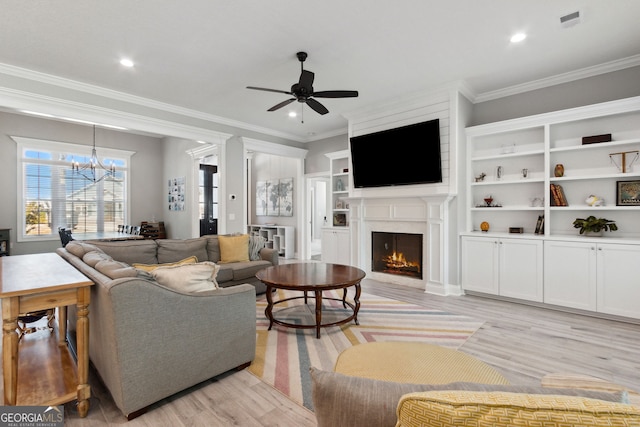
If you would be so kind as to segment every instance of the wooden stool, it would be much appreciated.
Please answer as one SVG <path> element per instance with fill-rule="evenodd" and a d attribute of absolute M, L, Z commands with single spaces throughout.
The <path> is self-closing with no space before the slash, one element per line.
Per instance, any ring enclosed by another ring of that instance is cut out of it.
<path fill-rule="evenodd" d="M 444 384 L 454 382 L 471 382 L 487 384 L 510 384 L 508 380 L 488 364 L 462 352 L 435 345 L 416 342 L 374 342 L 357 345 L 346 349 L 338 357 L 333 371 L 351 376 L 403 383 L 426 384 Z"/>

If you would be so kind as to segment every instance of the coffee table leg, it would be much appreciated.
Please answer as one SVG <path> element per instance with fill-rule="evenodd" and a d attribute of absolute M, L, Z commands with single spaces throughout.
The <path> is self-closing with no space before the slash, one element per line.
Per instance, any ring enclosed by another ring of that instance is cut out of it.
<path fill-rule="evenodd" d="M 343 308 L 347 309 L 345 308 L 347 307 L 346 304 L 347 288 L 344 288 L 343 291 L 343 296 L 342 300 L 343 304 Z"/>
<path fill-rule="evenodd" d="M 271 330 L 273 323 L 274 318 L 273 317 L 272 313 L 273 305 L 272 290 L 271 286 L 267 285 L 265 286 L 267 287 L 266 292 L 267 306 L 265 310 L 265 315 L 269 321 L 269 325 L 268 330 Z"/>
<path fill-rule="evenodd" d="M 316 322 L 316 338 L 320 339 L 320 331 L 322 319 L 322 291 L 315 291 L 315 300 L 316 308 L 315 306 Z"/>
<path fill-rule="evenodd" d="M 361 287 L 359 282 L 355 286 L 356 291 L 354 299 L 355 306 L 354 311 L 354 321 L 356 325 L 359 325 L 359 321 L 357 320 L 357 316 L 360 306 L 360 300 L 359 300 L 361 293 Z"/>

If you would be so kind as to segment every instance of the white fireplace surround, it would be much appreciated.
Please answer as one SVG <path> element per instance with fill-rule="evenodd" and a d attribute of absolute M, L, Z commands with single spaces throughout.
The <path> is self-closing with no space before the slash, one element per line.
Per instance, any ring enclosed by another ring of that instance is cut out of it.
<path fill-rule="evenodd" d="M 424 196 L 426 197 L 381 198 L 350 198 L 351 217 L 350 222 L 350 230 L 352 234 L 352 242 L 357 242 L 352 247 L 352 258 L 358 267 L 365 271 L 368 278 L 422 289 L 426 292 L 442 295 L 447 295 L 452 293 L 447 284 L 445 262 L 448 251 L 447 224 L 450 196 Z M 401 275 L 394 275 L 371 271 L 372 231 L 423 234 L 423 240 L 423 280 Z"/>

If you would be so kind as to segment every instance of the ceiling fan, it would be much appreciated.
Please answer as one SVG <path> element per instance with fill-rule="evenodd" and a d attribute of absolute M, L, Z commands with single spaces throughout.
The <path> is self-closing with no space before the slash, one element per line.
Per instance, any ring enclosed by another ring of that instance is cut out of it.
<path fill-rule="evenodd" d="M 316 112 L 322 115 L 329 113 L 328 109 L 314 98 L 335 98 L 358 97 L 358 91 L 346 90 L 335 90 L 314 92 L 313 85 L 314 77 L 314 73 L 303 68 L 303 63 L 307 57 L 307 52 L 298 52 L 296 55 L 301 64 L 301 74 L 298 82 L 293 84 L 290 91 L 279 90 L 252 86 L 247 86 L 248 89 L 260 90 L 285 94 L 293 96 L 293 97 L 277 104 L 266 111 L 275 111 L 287 105 L 296 100 L 301 103 L 305 103 Z"/>

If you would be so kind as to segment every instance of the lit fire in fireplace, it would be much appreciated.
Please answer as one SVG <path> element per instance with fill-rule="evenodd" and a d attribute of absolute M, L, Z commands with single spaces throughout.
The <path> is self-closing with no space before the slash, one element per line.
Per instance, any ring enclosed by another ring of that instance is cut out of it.
<path fill-rule="evenodd" d="M 420 267 L 419 263 L 413 262 L 408 261 L 405 257 L 403 253 L 398 253 L 394 251 L 392 254 L 384 258 L 385 266 L 390 270 L 399 272 L 404 273 L 420 273 Z"/>

